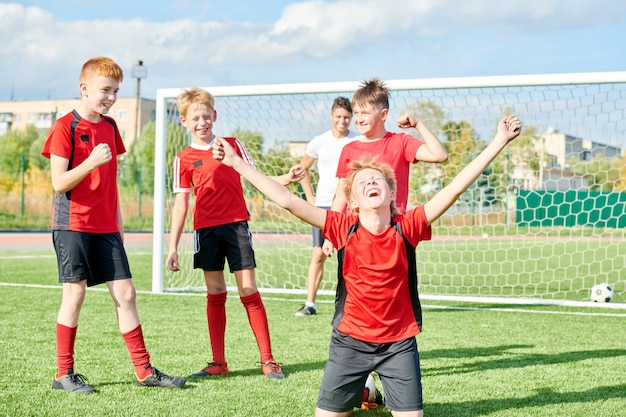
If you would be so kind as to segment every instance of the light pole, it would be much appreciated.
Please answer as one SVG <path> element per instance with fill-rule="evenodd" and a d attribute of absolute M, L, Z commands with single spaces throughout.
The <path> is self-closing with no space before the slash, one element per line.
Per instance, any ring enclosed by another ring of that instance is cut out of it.
<path fill-rule="evenodd" d="M 137 79 L 136 96 L 136 106 L 135 125 L 134 140 L 138 138 L 140 134 L 140 125 L 139 125 L 141 105 L 140 89 L 140 85 L 141 79 L 147 77 L 147 68 L 143 64 L 143 60 L 138 60 L 136 65 L 132 66 L 131 76 Z M 142 186 L 141 183 L 141 164 L 139 165 L 138 180 L 138 217 L 142 218 L 141 217 Z"/>
<path fill-rule="evenodd" d="M 138 137 L 140 133 L 139 129 L 140 111 L 141 107 L 140 88 L 140 83 L 142 78 L 147 78 L 147 67 L 144 66 L 142 60 L 138 60 L 136 65 L 132 66 L 131 76 L 137 79 L 136 94 L 136 112 L 135 123 L 134 140 Z"/>

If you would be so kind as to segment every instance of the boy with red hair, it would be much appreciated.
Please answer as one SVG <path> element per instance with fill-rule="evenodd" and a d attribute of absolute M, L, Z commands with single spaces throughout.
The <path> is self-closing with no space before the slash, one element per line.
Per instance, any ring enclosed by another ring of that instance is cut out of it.
<path fill-rule="evenodd" d="M 86 293 L 86 287 L 105 283 L 115 304 L 119 327 L 135 369 L 136 383 L 141 386 L 180 388 L 185 384 L 185 378 L 169 376 L 152 367 L 144 339 L 136 306 L 136 293 L 123 243 L 123 227 L 117 184 L 117 156 L 126 151 L 114 120 L 106 115 L 116 101 L 123 72 L 117 63 L 106 57 L 94 57 L 83 65 L 79 79 L 81 98 L 79 106 L 70 113 L 58 119 L 50 130 L 41 154 L 50 159 L 52 184 L 56 193 L 52 223 L 52 236 L 58 262 L 59 281 L 63 286 L 63 294 L 56 325 L 56 353 L 58 370 L 53 382 L 52 388 L 79 393 L 94 393 L 95 389 L 84 382 L 88 379 L 74 371 L 74 346 L 79 316 Z"/>

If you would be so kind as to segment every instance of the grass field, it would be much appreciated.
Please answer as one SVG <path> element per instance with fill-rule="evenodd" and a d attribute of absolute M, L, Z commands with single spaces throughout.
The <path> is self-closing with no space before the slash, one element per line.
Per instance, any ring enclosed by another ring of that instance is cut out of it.
<path fill-rule="evenodd" d="M 76 347 L 76 371 L 85 374 L 99 393 L 85 397 L 50 389 L 55 368 L 54 322 L 61 297 L 54 253 L 44 252 L 0 252 L 0 416 L 243 416 L 313 416 L 317 393 L 326 359 L 332 312 L 331 297 L 322 297 L 317 316 L 300 318 L 293 315 L 301 303 L 301 297 L 266 294 L 264 298 L 270 324 L 274 354 L 288 376 L 282 381 L 271 381 L 262 376 L 258 364 L 258 351 L 243 308 L 235 295 L 229 295 L 226 349 L 231 375 L 207 381 L 190 381 L 183 390 L 140 388 L 133 385 L 133 369 L 117 327 L 112 301 L 103 287 L 88 292 L 81 316 Z M 426 417 L 513 416 L 569 417 L 574 416 L 614 417 L 626 415 L 626 310 L 551 306 L 506 306 L 424 301 L 424 333 L 417 337 L 422 363 L 425 410 Z M 167 373 L 185 376 L 201 368 L 210 358 L 203 294 L 149 294 L 151 253 L 140 250 L 129 250 L 145 337 L 154 365 Z M 385 409 L 355 412 L 356 416 L 390 416 L 390 411 Z"/>

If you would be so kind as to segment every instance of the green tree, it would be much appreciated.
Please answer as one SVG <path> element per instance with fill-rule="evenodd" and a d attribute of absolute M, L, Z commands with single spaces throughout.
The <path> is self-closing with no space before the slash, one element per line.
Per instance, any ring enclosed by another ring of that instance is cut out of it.
<path fill-rule="evenodd" d="M 414 205 L 425 202 L 434 193 L 442 188 L 444 171 L 439 164 L 433 164 L 419 163 L 411 165 L 410 172 L 410 199 L 409 203 Z M 443 133 L 443 127 L 447 122 L 448 117 L 445 111 L 434 102 L 429 100 L 408 104 L 402 113 L 411 114 L 426 125 L 442 142 L 446 137 Z M 419 138 L 419 135 L 415 129 L 411 129 L 406 132 Z"/>
<path fill-rule="evenodd" d="M 612 192 L 618 190 L 618 186 L 621 176 L 621 171 L 623 168 L 623 160 L 620 158 L 614 158 L 610 159 L 606 158 L 601 155 L 597 155 L 589 161 L 583 161 L 576 157 L 572 157 L 568 159 L 568 163 L 572 171 L 587 178 L 589 190 L 597 192 Z"/>
<path fill-rule="evenodd" d="M 616 191 L 625 192 L 626 192 L 626 153 L 624 153 L 624 155 L 620 160 L 622 161 L 619 163 L 620 167 L 620 178 L 616 187 Z"/>
<path fill-rule="evenodd" d="M 291 156 L 287 145 L 281 144 L 276 144 L 265 151 L 264 143 L 264 139 L 261 133 L 241 129 L 237 129 L 230 134 L 239 139 L 243 144 L 256 166 L 258 170 L 269 176 L 281 175 L 289 171 L 290 167 L 296 163 L 295 158 Z M 259 194 L 254 187 L 250 185 L 247 181 L 244 181 L 244 190 L 248 197 Z M 296 191 L 299 189 L 297 184 L 294 184 L 289 187 Z"/>
<path fill-rule="evenodd" d="M 123 186 L 130 187 L 137 187 L 141 186 L 141 193 L 153 194 L 154 182 L 154 162 L 155 140 L 155 123 L 151 122 L 144 126 L 140 136 L 136 138 L 125 156 L 123 155 L 120 162 L 120 182 Z"/>
<path fill-rule="evenodd" d="M 451 118 L 438 104 L 430 100 L 410 104 L 404 109 L 403 113 L 407 113 L 412 115 L 425 124 L 434 134 L 438 136 L 443 132 L 445 123 Z"/>
<path fill-rule="evenodd" d="M 39 137 L 37 130 L 34 126 L 30 125 L 23 131 L 9 131 L 0 138 L 0 175 L 3 179 L 4 186 L 9 192 L 17 182 L 21 174 L 23 166 L 23 157 L 28 156 L 32 145 L 36 142 Z M 28 170 L 28 158 L 24 158 L 25 162 L 24 170 Z"/>
<path fill-rule="evenodd" d="M 450 121 L 443 125 L 443 132 L 447 139 L 444 145 L 448 153 L 448 163 L 443 166 L 445 175 L 444 186 L 448 184 L 469 161 L 471 161 L 479 151 L 485 147 L 484 142 L 480 141 L 475 131 L 469 122 L 465 121 L 456 122 Z"/>
<path fill-rule="evenodd" d="M 41 135 L 31 144 L 30 149 L 28 155 L 28 165 L 29 169 L 33 167 L 43 170 L 48 170 L 50 165 L 49 164 L 49 159 L 48 159 L 41 155 L 41 151 L 45 142 L 47 138 L 47 134 L 45 135 Z"/>
<path fill-rule="evenodd" d="M 150 122 L 143 127 L 141 134 L 133 143 L 125 156 L 120 162 L 120 183 L 126 187 L 138 187 L 141 182 L 141 191 L 147 195 L 153 195 L 154 187 L 155 151 L 156 130 L 156 126 L 154 122 Z M 178 122 L 167 122 L 166 133 L 165 167 L 166 171 L 171 169 L 176 155 L 189 144 L 187 139 L 188 135 L 185 129 Z M 167 189 L 171 191 L 171 178 L 167 177 L 169 182 L 166 185 Z"/>

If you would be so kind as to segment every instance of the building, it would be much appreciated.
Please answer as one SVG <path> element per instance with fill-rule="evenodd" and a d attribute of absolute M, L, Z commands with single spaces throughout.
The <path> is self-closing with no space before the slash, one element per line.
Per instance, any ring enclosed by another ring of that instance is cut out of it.
<path fill-rule="evenodd" d="M 289 153 L 291 157 L 298 159 L 303 157 L 304 156 L 305 150 L 308 143 L 307 141 L 290 141 L 292 142 L 288 142 Z"/>
<path fill-rule="evenodd" d="M 65 115 L 78 106 L 80 99 L 27 101 L 6 101 L 0 102 L 0 136 L 9 131 L 24 131 L 29 124 L 43 132 L 47 132 L 55 120 Z M 133 98 L 119 98 L 114 105 L 109 113 L 116 121 L 125 145 L 129 149 L 133 142 L 140 134 L 142 128 L 149 122 L 155 120 L 156 108 L 156 100 L 141 99 Z"/>
<path fill-rule="evenodd" d="M 540 135 L 538 145 L 544 168 L 539 179 L 540 189 L 551 191 L 582 190 L 588 190 L 588 182 L 585 176 L 576 174 L 571 171 L 568 161 L 574 158 L 581 161 L 589 161 L 598 156 L 608 159 L 620 158 L 622 152 L 620 148 L 599 143 L 560 132 L 550 127 L 546 132 Z"/>
<path fill-rule="evenodd" d="M 567 160 L 573 157 L 583 161 L 588 161 L 599 155 L 608 159 L 617 158 L 621 157 L 621 149 L 616 147 L 602 144 L 585 139 L 562 133 L 551 128 L 540 136 L 540 142 L 545 155 L 548 155 L 552 160 L 547 167 L 554 166 L 564 168 L 568 168 Z"/>

